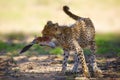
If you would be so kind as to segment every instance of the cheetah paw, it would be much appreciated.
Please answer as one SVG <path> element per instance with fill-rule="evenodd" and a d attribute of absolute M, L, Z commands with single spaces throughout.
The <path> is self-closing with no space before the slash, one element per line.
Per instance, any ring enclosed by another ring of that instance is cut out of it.
<path fill-rule="evenodd" d="M 95 68 L 94 71 L 94 77 L 103 77 L 102 72 L 102 70 L 98 68 Z"/>

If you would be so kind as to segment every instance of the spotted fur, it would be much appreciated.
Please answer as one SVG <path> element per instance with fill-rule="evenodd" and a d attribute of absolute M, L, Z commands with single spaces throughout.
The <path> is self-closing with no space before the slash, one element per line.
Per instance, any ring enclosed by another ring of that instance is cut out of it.
<path fill-rule="evenodd" d="M 97 74 L 101 72 L 101 71 L 97 66 L 95 57 L 94 52 L 95 54 L 95 39 L 94 41 L 95 35 L 95 31 L 94 26 L 92 22 L 89 18 L 85 18 L 77 16 L 73 14 L 69 11 L 68 12 L 69 8 L 66 6 L 63 7 L 64 12 L 72 18 L 76 20 L 76 22 L 71 26 L 65 26 L 67 25 L 62 26 L 57 23 L 53 23 L 52 21 L 48 21 L 44 28 L 42 32 L 43 36 L 48 37 L 51 39 L 54 38 L 56 39 L 63 49 L 64 51 L 64 58 L 62 66 L 62 72 L 65 72 L 67 67 L 67 60 L 69 56 L 69 53 L 72 51 L 74 51 L 76 56 L 74 66 L 72 71 L 75 72 L 77 72 L 79 63 L 80 62 L 82 67 L 83 73 L 85 77 L 90 77 L 89 71 L 87 66 L 83 52 L 83 48 L 88 47 L 86 46 L 90 45 L 90 50 L 91 50 L 93 54 L 90 59 L 90 64 L 93 68 L 93 72 L 94 71 L 96 75 L 97 72 Z"/>

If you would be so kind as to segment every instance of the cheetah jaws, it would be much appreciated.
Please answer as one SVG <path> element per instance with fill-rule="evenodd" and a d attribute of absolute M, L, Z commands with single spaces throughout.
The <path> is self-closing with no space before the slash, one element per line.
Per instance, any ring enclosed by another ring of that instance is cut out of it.
<path fill-rule="evenodd" d="M 25 52 L 29 49 L 35 44 L 37 44 L 41 46 L 48 46 L 52 48 L 56 47 L 55 43 L 51 42 L 50 38 L 48 37 L 36 37 L 35 39 L 23 48 L 20 52 L 20 54 Z"/>

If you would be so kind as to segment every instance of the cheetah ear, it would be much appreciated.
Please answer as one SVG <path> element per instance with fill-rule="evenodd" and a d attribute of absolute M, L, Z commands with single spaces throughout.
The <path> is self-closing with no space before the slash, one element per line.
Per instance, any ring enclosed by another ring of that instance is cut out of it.
<path fill-rule="evenodd" d="M 58 27 L 58 23 L 55 23 L 55 26 Z"/>
<path fill-rule="evenodd" d="M 53 21 L 48 21 L 47 24 L 48 25 L 54 24 L 51 22 Z"/>
<path fill-rule="evenodd" d="M 57 26 L 55 26 L 56 32 L 57 35 L 61 34 L 61 32 L 58 27 L 58 23 L 54 24 Z"/>
<path fill-rule="evenodd" d="M 55 23 L 55 25 L 58 25 L 58 23 Z"/>

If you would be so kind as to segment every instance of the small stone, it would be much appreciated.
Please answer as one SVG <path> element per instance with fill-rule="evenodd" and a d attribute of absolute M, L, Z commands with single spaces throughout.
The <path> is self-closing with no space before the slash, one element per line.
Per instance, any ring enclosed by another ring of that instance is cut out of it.
<path fill-rule="evenodd" d="M 76 77 L 75 80 L 90 80 L 88 78 L 84 77 Z"/>

